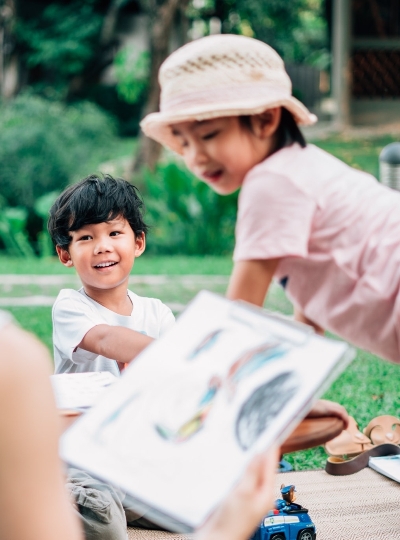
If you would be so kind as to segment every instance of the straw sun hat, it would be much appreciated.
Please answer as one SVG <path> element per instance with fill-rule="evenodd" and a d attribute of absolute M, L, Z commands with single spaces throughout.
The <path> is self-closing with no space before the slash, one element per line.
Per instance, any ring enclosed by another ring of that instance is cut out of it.
<path fill-rule="evenodd" d="M 291 81 L 285 70 L 283 60 L 270 46 L 258 40 L 242 36 L 225 34 L 208 36 L 194 41 L 182 47 L 170 55 L 161 66 L 159 73 L 159 80 L 161 88 L 160 112 L 147 115 L 140 124 L 145 134 L 178 153 L 182 152 L 180 147 L 172 133 L 171 124 L 193 120 L 202 120 L 220 117 L 258 114 L 270 108 L 282 106 L 289 110 L 299 124 L 309 125 L 315 123 L 317 119 L 306 107 L 291 95 Z"/>

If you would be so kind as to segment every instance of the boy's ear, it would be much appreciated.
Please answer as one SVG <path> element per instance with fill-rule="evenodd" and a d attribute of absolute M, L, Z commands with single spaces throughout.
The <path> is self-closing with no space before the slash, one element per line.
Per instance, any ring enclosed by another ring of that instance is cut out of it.
<path fill-rule="evenodd" d="M 73 265 L 72 259 L 71 259 L 70 255 L 67 250 L 64 249 L 57 245 L 56 248 L 57 253 L 60 261 L 64 266 L 68 267 L 72 267 Z"/>
<path fill-rule="evenodd" d="M 275 133 L 278 128 L 281 118 L 281 107 L 275 107 L 267 110 L 262 113 L 252 116 L 253 131 L 258 138 L 264 139 L 270 137 Z"/>
<path fill-rule="evenodd" d="M 145 250 L 146 244 L 145 234 L 143 231 L 140 235 L 136 235 L 135 240 L 135 257 L 139 257 Z"/>

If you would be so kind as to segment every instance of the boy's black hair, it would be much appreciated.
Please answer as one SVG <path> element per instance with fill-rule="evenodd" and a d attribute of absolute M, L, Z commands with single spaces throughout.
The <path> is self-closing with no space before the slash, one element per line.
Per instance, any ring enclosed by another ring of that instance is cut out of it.
<path fill-rule="evenodd" d="M 50 215 L 48 223 L 48 230 L 54 245 L 67 250 L 71 240 L 70 231 L 75 231 L 87 225 L 110 221 L 120 216 L 127 220 L 136 236 L 147 232 L 148 226 L 143 222 L 144 204 L 136 187 L 124 180 L 107 175 L 97 175 L 93 174 L 79 182 L 68 187 L 56 200 L 50 210 Z"/>
<path fill-rule="evenodd" d="M 282 107 L 281 118 L 276 134 L 277 138 L 277 144 L 274 151 L 275 152 L 285 147 L 291 146 L 292 144 L 297 143 L 304 149 L 307 145 L 305 139 L 291 113 L 284 107 Z M 240 120 L 243 126 L 252 130 L 251 116 L 239 116 Z"/>

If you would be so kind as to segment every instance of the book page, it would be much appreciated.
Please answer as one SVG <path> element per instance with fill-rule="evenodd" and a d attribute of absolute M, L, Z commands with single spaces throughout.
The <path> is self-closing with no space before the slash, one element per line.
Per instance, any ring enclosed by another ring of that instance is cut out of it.
<path fill-rule="evenodd" d="M 394 456 L 372 457 L 369 458 L 369 467 L 386 476 L 400 483 L 400 455 L 392 455 Z"/>
<path fill-rule="evenodd" d="M 200 525 L 234 485 L 253 455 L 282 440 L 308 412 L 316 395 L 320 395 L 332 377 L 350 356 L 348 344 L 317 336 L 307 327 L 266 314 L 261 310 L 228 300 L 208 292 L 201 292 L 192 302 L 167 334 L 149 346 L 132 364 L 121 378 L 103 396 L 101 402 L 74 425 L 62 438 L 61 451 L 65 461 L 119 487 L 131 495 L 141 510 L 143 506 L 153 509 L 152 518 L 165 525 L 165 515 L 176 521 L 174 529 L 186 531 Z"/>
<path fill-rule="evenodd" d="M 96 401 L 106 388 L 116 381 L 117 379 L 111 372 L 89 372 L 85 373 L 73 373 L 57 374 L 50 377 L 58 409 L 84 409 L 93 406 Z"/>

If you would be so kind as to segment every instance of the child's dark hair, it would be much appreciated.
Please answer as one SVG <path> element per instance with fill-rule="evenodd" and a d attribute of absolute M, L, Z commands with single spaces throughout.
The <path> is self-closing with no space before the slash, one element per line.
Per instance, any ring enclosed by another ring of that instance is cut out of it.
<path fill-rule="evenodd" d="M 297 143 L 304 149 L 307 145 L 307 144 L 302 133 L 292 115 L 285 107 L 282 107 L 281 115 L 281 119 L 276 133 L 277 137 L 277 143 L 275 148 L 275 152 L 285 147 L 291 146 L 292 144 Z M 251 116 L 239 116 L 240 120 L 243 126 L 252 130 Z"/>
<path fill-rule="evenodd" d="M 110 221 L 120 216 L 127 220 L 136 236 L 147 232 L 148 226 L 143 222 L 144 204 L 136 187 L 124 180 L 107 175 L 97 175 L 93 174 L 79 182 L 68 187 L 56 200 L 50 210 L 50 215 L 48 223 L 48 230 L 54 244 L 55 245 L 67 250 L 71 240 L 70 231 L 75 231 L 87 225 Z"/>

